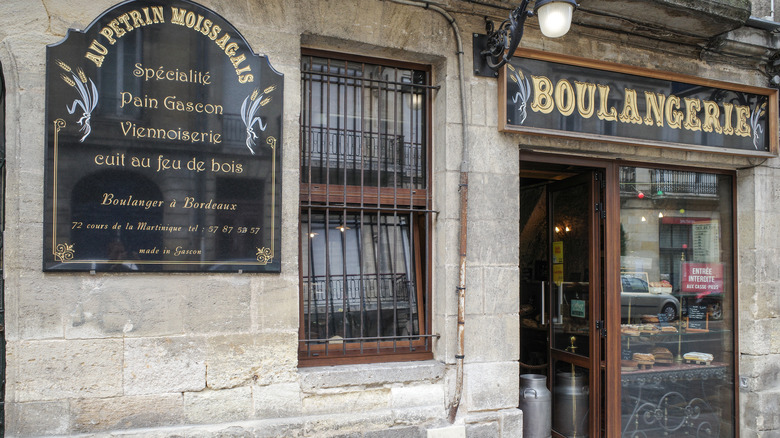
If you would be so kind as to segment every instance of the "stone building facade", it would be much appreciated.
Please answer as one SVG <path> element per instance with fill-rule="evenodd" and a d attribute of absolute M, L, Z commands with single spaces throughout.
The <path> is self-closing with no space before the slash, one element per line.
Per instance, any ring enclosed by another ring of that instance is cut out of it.
<path fill-rule="evenodd" d="M 198 2 L 235 26 L 255 52 L 265 55 L 284 77 L 281 273 L 163 273 L 43 272 L 41 268 L 44 212 L 46 46 L 61 42 L 69 29 L 83 29 L 117 3 L 112 0 L 79 1 L 7 0 L 0 4 L 0 63 L 3 80 L 5 169 L 3 252 L 5 364 L 5 433 L 9 436 L 180 436 L 521 437 L 524 417 L 519 407 L 522 352 L 520 238 L 522 160 L 574 157 L 599 163 L 621 160 L 643 167 L 673 166 L 722 171 L 734 176 L 736 240 L 733 262 L 738 266 L 738 310 L 728 319 L 737 330 L 738 416 L 734 429 L 743 437 L 770 437 L 779 434 L 780 357 L 780 274 L 776 267 L 780 250 L 778 153 L 755 156 L 594 141 L 576 138 L 499 132 L 498 79 L 473 74 L 472 35 L 484 33 L 486 17 L 500 23 L 517 2 L 449 0 L 427 2 L 380 0 L 202 0 Z M 410 358 L 305 365 L 300 352 L 303 313 L 301 245 L 302 117 L 304 102 L 302 59 L 315 51 L 428 66 L 430 114 L 429 213 L 426 322 L 430 339 L 424 355 Z M 745 86 L 770 88 L 777 73 L 778 24 L 774 22 L 774 1 L 612 1 L 586 0 L 575 13 L 571 31 L 559 40 L 543 37 L 534 18 L 527 20 L 521 48 Z M 462 173 L 468 174 L 468 241 L 464 267 L 459 256 Z M 459 278 L 465 279 L 464 324 L 459 324 Z M 464 328 L 463 351 L 459 350 L 458 327 Z M 462 169 L 464 144 L 470 159 Z M 459 361 L 463 361 L 462 387 L 459 383 Z M 776 119 L 769 136 L 778 135 Z M 460 391 L 459 408 L 451 409 Z"/>

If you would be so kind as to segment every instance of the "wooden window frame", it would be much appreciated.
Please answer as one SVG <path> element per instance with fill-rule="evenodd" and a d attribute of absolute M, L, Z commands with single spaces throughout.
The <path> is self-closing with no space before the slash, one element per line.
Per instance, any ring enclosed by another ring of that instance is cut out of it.
<path fill-rule="evenodd" d="M 313 215 L 321 214 L 347 218 L 349 214 L 372 215 L 377 218 L 384 215 L 404 216 L 409 218 L 408 225 L 412 231 L 408 238 L 414 262 L 412 273 L 415 279 L 417 334 L 408 334 L 406 341 L 396 336 L 382 336 L 375 340 L 361 340 L 352 343 L 342 342 L 335 345 L 327 343 L 325 339 L 307 338 L 306 313 L 304 291 L 307 280 L 304 276 L 305 265 L 309 261 L 299 260 L 299 346 L 298 351 L 299 367 L 309 366 L 423 360 L 432 358 L 431 309 L 431 287 L 430 262 L 431 246 L 430 231 L 432 226 L 430 182 L 431 178 L 431 66 L 355 56 L 310 49 L 302 49 L 302 58 L 322 58 L 339 62 L 350 62 L 426 72 L 423 128 L 422 149 L 422 187 L 383 186 L 379 181 L 374 185 L 348 185 L 346 181 L 333 183 L 311 182 L 311 172 L 307 176 L 305 166 L 312 167 L 312 160 L 304 161 L 305 140 L 304 129 L 311 129 L 303 115 L 308 103 L 303 101 L 301 107 L 301 177 L 299 201 L 299 224 L 302 228 L 299 233 L 299 258 L 304 254 L 303 245 L 309 245 L 304 240 L 303 218 L 307 217 L 310 222 Z M 307 84 L 302 65 L 302 84 Z M 331 128 L 326 129 L 338 132 L 343 128 Z M 361 173 L 372 171 L 361 168 Z M 341 117 L 342 112 L 336 112 L 337 117 Z M 307 91 L 302 88 L 302 96 Z M 328 169 L 327 164 L 320 169 Z M 374 171 L 381 175 L 382 170 Z"/>

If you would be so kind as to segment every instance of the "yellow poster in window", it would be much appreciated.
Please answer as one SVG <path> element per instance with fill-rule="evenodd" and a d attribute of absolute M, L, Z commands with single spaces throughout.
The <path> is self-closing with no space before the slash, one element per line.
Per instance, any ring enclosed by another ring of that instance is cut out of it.
<path fill-rule="evenodd" d="M 552 243 L 552 256 L 553 264 L 558 264 L 564 262 L 563 247 L 563 241 L 557 241 Z"/>
<path fill-rule="evenodd" d="M 553 264 L 553 282 L 557 285 L 559 285 L 563 283 L 563 264 Z"/>

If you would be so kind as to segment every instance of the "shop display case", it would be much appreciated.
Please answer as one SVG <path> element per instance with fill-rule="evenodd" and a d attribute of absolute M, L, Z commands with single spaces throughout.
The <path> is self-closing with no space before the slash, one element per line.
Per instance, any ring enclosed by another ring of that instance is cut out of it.
<path fill-rule="evenodd" d="M 731 178 L 721 175 L 651 169 L 627 168 L 634 182 L 621 188 L 621 432 L 623 437 L 712 437 L 733 436 L 735 431 L 735 359 L 732 230 L 732 187 Z"/>

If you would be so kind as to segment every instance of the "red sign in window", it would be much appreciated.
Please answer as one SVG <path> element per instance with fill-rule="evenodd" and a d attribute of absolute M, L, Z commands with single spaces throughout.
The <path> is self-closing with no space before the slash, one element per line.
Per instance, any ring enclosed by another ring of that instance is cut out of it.
<path fill-rule="evenodd" d="M 698 295 L 705 295 L 715 293 L 723 293 L 723 265 L 719 263 L 702 263 L 682 262 L 681 267 L 682 272 L 681 291 L 684 293 L 694 293 Z"/>

